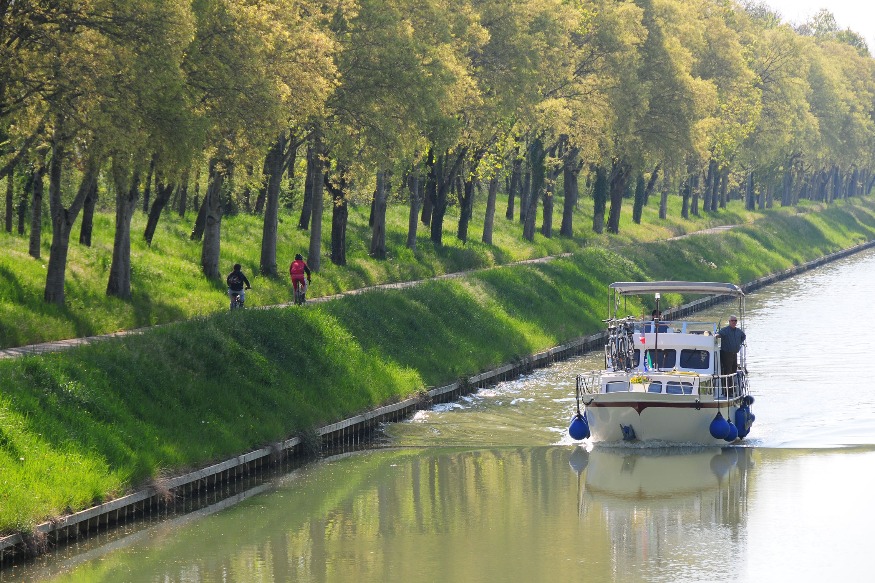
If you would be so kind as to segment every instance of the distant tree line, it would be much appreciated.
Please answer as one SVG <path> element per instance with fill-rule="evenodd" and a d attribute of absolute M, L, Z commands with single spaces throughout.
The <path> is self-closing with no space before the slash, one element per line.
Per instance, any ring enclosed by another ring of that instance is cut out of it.
<path fill-rule="evenodd" d="M 416 246 L 418 228 L 427 229 L 432 243 L 442 245 L 448 205 L 459 205 L 456 237 L 466 242 L 476 193 L 487 193 L 482 240 L 490 244 L 501 192 L 505 220 L 518 220 L 524 238 L 554 237 L 554 214 L 561 213 L 558 235 L 571 236 L 583 178 L 593 201 L 593 231 L 618 233 L 622 203 L 631 199 L 636 223 L 651 196 L 659 198 L 659 215 L 665 218 L 669 193 L 681 195 L 683 215 L 719 212 L 732 197 L 742 198 L 749 209 L 855 196 L 871 190 L 875 128 L 875 64 L 859 34 L 839 28 L 827 10 L 794 29 L 763 4 L 728 0 L 9 0 L 0 0 L 0 180 L 6 179 L 5 228 L 30 237 L 30 254 L 39 258 L 44 196 L 48 197 L 52 240 L 44 299 L 63 305 L 67 255 L 74 224 L 81 213 L 79 244 L 88 245 L 100 185 L 114 196 L 115 238 L 107 294 L 127 298 L 131 293 L 131 218 L 139 207 L 149 215 L 143 237 L 150 243 L 162 212 L 197 210 L 191 237 L 202 242 L 201 266 L 206 277 L 218 278 L 222 217 L 231 207 L 264 217 L 260 273 L 277 276 L 276 242 L 280 207 L 297 195 L 298 227 L 310 231 L 309 266 L 320 270 L 323 213 L 331 212 L 330 261 L 345 265 L 348 203 L 370 202 L 371 255 L 386 257 L 386 207 L 403 199 L 409 206 L 408 247 Z M 561 185 L 564 208 L 554 210 L 554 196 Z"/>

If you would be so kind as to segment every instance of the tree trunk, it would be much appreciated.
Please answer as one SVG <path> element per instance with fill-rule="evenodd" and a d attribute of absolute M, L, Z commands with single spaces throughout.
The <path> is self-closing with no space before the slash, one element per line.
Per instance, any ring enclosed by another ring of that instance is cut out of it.
<path fill-rule="evenodd" d="M 439 156 L 432 168 L 432 175 L 435 182 L 435 201 L 433 206 L 430 233 L 432 242 L 437 246 L 442 245 L 443 220 L 447 209 L 447 197 L 467 153 L 467 148 L 463 148 L 456 154 L 451 166 L 447 167 L 449 154 Z"/>
<path fill-rule="evenodd" d="M 128 300 L 131 296 L 131 277 L 130 242 L 131 220 L 138 195 L 139 179 L 139 169 L 135 169 L 130 177 L 128 169 L 119 159 L 113 158 L 112 170 L 116 193 L 116 212 L 115 231 L 112 260 L 106 294 Z"/>
<path fill-rule="evenodd" d="M 443 175 L 446 162 L 446 155 L 440 155 L 435 161 L 432 167 L 432 177 L 435 187 L 435 197 L 431 211 L 430 237 L 434 245 L 438 246 L 442 245 L 442 225 L 447 206 L 447 196 L 450 185 Z"/>
<path fill-rule="evenodd" d="M 50 183 L 49 187 L 50 209 L 52 220 L 52 240 L 43 301 L 63 306 L 65 301 L 65 276 L 69 245 L 69 240 L 73 225 L 88 196 L 96 185 L 97 177 L 97 162 L 89 159 L 77 193 L 69 208 L 64 208 L 62 203 L 61 188 L 62 167 L 64 152 L 63 144 L 56 137 L 53 141 L 52 160 L 49 175 Z M 56 136 L 58 131 L 56 126 Z"/>
<path fill-rule="evenodd" d="M 32 173 L 20 195 L 17 207 L 17 232 L 19 236 L 23 236 L 25 233 L 25 228 L 28 206 L 28 201 L 32 187 L 33 179 Z"/>
<path fill-rule="evenodd" d="M 472 177 L 465 180 L 463 189 L 464 193 L 462 199 L 460 207 L 460 213 L 457 231 L 457 238 L 464 243 L 467 243 L 469 223 L 473 213 L 474 195 L 474 191 L 475 185 Z"/>
<path fill-rule="evenodd" d="M 792 202 L 793 180 L 792 171 L 789 165 L 785 170 L 782 182 L 781 201 L 781 207 L 790 206 Z"/>
<path fill-rule="evenodd" d="M 688 220 L 690 212 L 690 200 L 692 192 L 692 175 L 688 174 L 684 181 L 682 193 L 682 208 L 681 215 L 683 219 Z"/>
<path fill-rule="evenodd" d="M 525 204 L 521 204 L 521 213 L 525 216 L 523 232 L 523 238 L 530 241 L 534 239 L 538 201 L 545 184 L 546 174 L 545 164 L 546 152 L 540 138 L 535 138 L 529 149 L 529 162 L 531 169 L 531 176 L 530 189 L 527 194 Z"/>
<path fill-rule="evenodd" d="M 33 257 L 39 259 L 41 255 L 42 204 L 44 190 L 43 177 L 46 171 L 44 160 L 40 160 L 37 164 L 36 168 L 33 172 L 33 179 L 31 183 L 31 227 L 29 243 L 29 254 Z"/>
<path fill-rule="evenodd" d="M 348 222 L 348 205 L 346 193 L 348 187 L 345 168 L 338 166 L 336 181 L 324 180 L 332 199 L 331 258 L 332 263 L 336 265 L 346 265 L 346 234 Z M 417 219 L 414 212 L 411 216 L 412 223 L 416 225 Z"/>
<path fill-rule="evenodd" d="M 582 168 L 582 165 L 578 158 L 579 154 L 579 149 L 573 148 L 564 156 L 563 173 L 563 179 L 564 197 L 562 223 L 560 229 L 560 236 L 569 237 L 573 237 L 573 222 L 574 210 L 577 204 L 579 196 L 579 174 Z"/>
<path fill-rule="evenodd" d="M 696 172 L 691 174 L 690 179 L 691 192 L 692 198 L 691 211 L 692 215 L 698 217 L 699 215 L 699 203 L 701 186 L 700 173 L 698 170 Z"/>
<path fill-rule="evenodd" d="M 321 191 L 323 187 L 322 183 L 317 184 L 316 177 L 316 167 L 320 165 L 319 175 L 322 176 L 321 161 L 316 159 L 314 140 L 316 136 L 311 136 L 311 142 L 308 146 L 307 151 L 307 167 L 305 179 L 304 195 L 302 205 L 298 226 L 299 229 L 306 230 L 309 228 L 312 214 L 312 209 L 314 202 L 314 192 L 317 188 Z"/>
<path fill-rule="evenodd" d="M 321 131 L 317 129 L 313 133 L 313 148 L 314 152 L 313 175 L 313 185 L 311 199 L 311 222 L 309 248 L 307 263 L 312 271 L 319 272 L 321 265 L 321 239 L 323 208 L 324 168 L 322 157 L 323 149 Z"/>
<path fill-rule="evenodd" d="M 715 164 L 715 174 L 711 185 L 710 204 L 705 210 L 713 213 L 717 212 L 718 208 L 719 189 L 723 174 L 719 165 Z"/>
<path fill-rule="evenodd" d="M 605 220 L 605 213 L 608 194 L 608 186 L 607 173 L 604 167 L 598 166 L 596 169 L 596 175 L 593 188 L 593 199 L 594 203 L 593 220 L 593 231 L 598 234 L 602 233 L 604 229 Z"/>
<path fill-rule="evenodd" d="M 455 181 L 455 188 L 458 204 L 459 202 L 460 208 L 464 203 L 464 185 L 466 181 L 462 178 L 463 172 L 460 172 Z M 471 175 L 476 171 L 476 166 L 472 164 Z M 462 170 L 464 171 L 464 165 Z"/>
<path fill-rule="evenodd" d="M 182 176 L 179 188 L 179 194 L 177 212 L 180 217 L 184 217 L 187 209 L 188 187 L 190 169 L 186 169 Z"/>
<path fill-rule="evenodd" d="M 755 198 L 754 194 L 755 187 L 754 174 L 751 170 L 747 177 L 747 183 L 745 195 L 745 209 L 749 211 L 755 210 Z"/>
<path fill-rule="evenodd" d="M 144 238 L 148 246 L 151 246 L 152 239 L 161 215 L 161 214 L 169 201 L 175 187 L 175 184 L 164 184 L 163 179 L 159 180 L 156 175 L 156 197 L 150 209 L 144 234 Z"/>
<path fill-rule="evenodd" d="M 643 204 L 645 207 L 649 202 L 649 198 L 654 189 L 659 176 L 659 172 L 662 164 L 657 164 L 654 168 L 648 180 L 645 188 Z"/>
<path fill-rule="evenodd" d="M 408 230 L 406 243 L 406 247 L 412 250 L 416 250 L 417 242 L 418 218 L 421 202 L 422 204 L 421 185 L 421 181 L 419 175 L 415 173 L 408 178 L 409 201 L 410 207 L 408 221 Z"/>
<path fill-rule="evenodd" d="M 643 174 L 639 174 L 636 181 L 635 193 L 633 205 L 633 212 L 632 219 L 635 224 L 640 224 L 645 200 L 646 185 Z"/>
<path fill-rule="evenodd" d="M 831 196 L 830 202 L 835 200 L 841 198 L 841 194 L 843 189 L 843 177 L 837 164 L 833 168 L 833 190 Z"/>
<path fill-rule="evenodd" d="M 150 210 L 151 186 L 156 164 L 157 154 L 153 154 L 150 161 L 144 186 L 142 211 L 147 214 Z"/>
<path fill-rule="evenodd" d="M 12 232 L 14 209 L 13 210 L 14 202 L 14 169 L 6 176 L 6 187 L 5 210 L 5 228 L 6 232 L 10 233 Z"/>
<path fill-rule="evenodd" d="M 513 220 L 514 216 L 514 203 L 516 195 L 520 188 L 521 183 L 522 161 L 517 154 L 515 156 L 512 164 L 512 168 L 510 182 L 508 189 L 508 201 L 505 215 L 507 220 Z"/>
<path fill-rule="evenodd" d="M 554 194 L 554 181 L 549 181 L 543 189 L 544 193 L 542 204 L 543 211 L 541 233 L 546 238 L 552 238 L 554 206 L 555 199 Z"/>
<path fill-rule="evenodd" d="M 659 210 L 659 218 L 664 221 L 667 217 L 667 212 L 668 198 L 670 190 L 670 179 L 667 172 L 663 172 L 663 177 L 661 186 L 661 190 Z"/>
<path fill-rule="evenodd" d="M 378 170 L 376 180 L 376 187 L 373 200 L 373 220 L 371 241 L 370 248 L 370 255 L 377 259 L 386 259 L 386 216 L 388 191 L 387 182 L 387 172 Z"/>
<path fill-rule="evenodd" d="M 194 188 L 194 193 L 193 208 L 201 209 L 202 203 L 200 197 L 200 185 L 201 169 L 199 165 L 196 169 Z M 198 241 L 200 238 L 198 236 Z"/>
<path fill-rule="evenodd" d="M 462 189 L 462 195 L 460 198 L 460 214 L 457 231 L 457 238 L 464 243 L 467 243 L 468 233 L 468 228 L 473 215 L 473 211 L 475 195 L 475 176 L 479 167 L 479 163 L 486 152 L 486 148 L 480 148 L 474 152 L 471 163 L 470 169 L 465 172 L 466 177 Z M 461 177 L 459 177 L 458 182 L 462 182 Z"/>
<path fill-rule="evenodd" d="M 205 197 L 199 208 L 199 210 L 190 236 L 190 240 L 195 241 L 199 241 L 203 238 L 207 212 L 207 199 Z"/>
<path fill-rule="evenodd" d="M 284 172 L 284 158 L 288 140 L 285 131 L 278 136 L 276 141 L 267 154 L 264 164 L 264 178 L 266 182 L 264 189 L 264 203 L 263 232 L 261 245 L 260 272 L 263 276 L 278 277 L 277 254 L 278 217 L 280 187 Z"/>
<path fill-rule="evenodd" d="M 703 196 L 703 211 L 707 212 L 711 210 L 712 201 L 715 188 L 715 184 L 717 179 L 717 165 L 715 160 L 711 159 L 708 164 L 708 168 L 705 180 L 705 186 Z"/>
<path fill-rule="evenodd" d="M 519 203 L 520 207 L 519 218 L 520 223 L 524 225 L 526 221 L 526 217 L 525 212 L 529 205 L 529 200 L 532 195 L 532 184 L 531 163 L 530 159 L 525 161 L 526 166 L 522 176 L 522 179 L 520 185 L 520 192 Z"/>
<path fill-rule="evenodd" d="M 797 205 L 802 197 L 807 198 L 810 196 L 811 182 L 811 176 L 803 170 L 800 170 L 799 176 L 799 180 L 797 180 L 798 187 L 794 191 L 792 204 Z"/>
<path fill-rule="evenodd" d="M 546 173 L 546 180 L 542 188 L 543 196 L 543 208 L 541 234 L 546 238 L 552 238 L 555 200 L 555 185 L 559 174 L 562 170 L 562 166 L 555 166 Z M 550 152 L 550 156 L 555 156 L 557 147 L 555 145 Z"/>
<path fill-rule="evenodd" d="M 218 279 L 222 276 L 219 268 L 221 244 L 221 221 L 223 216 L 224 206 L 223 188 L 226 177 L 233 171 L 233 167 L 226 159 L 220 160 L 213 158 L 209 164 L 208 186 L 204 198 L 204 205 L 205 211 L 201 263 L 202 270 L 205 276 L 211 279 Z"/>
<path fill-rule="evenodd" d="M 831 197 L 833 177 L 833 173 L 831 169 L 824 168 L 821 173 L 821 186 L 819 200 L 820 201 L 828 204 L 831 203 Z"/>
<path fill-rule="evenodd" d="M 607 230 L 610 233 L 618 234 L 623 196 L 625 192 L 631 171 L 631 166 L 623 160 L 615 160 L 612 170 L 610 184 L 610 206 Z"/>
<path fill-rule="evenodd" d="M 241 195 L 243 211 L 247 214 L 252 214 L 252 203 L 251 199 L 252 193 L 252 188 L 250 185 L 254 172 L 253 164 L 247 164 L 246 173 L 247 178 L 245 181 L 243 191 Z M 259 192 L 262 190 L 260 187 Z"/>
<path fill-rule="evenodd" d="M 425 195 L 423 199 L 420 222 L 425 226 L 430 227 L 433 210 L 437 197 L 437 186 L 434 169 L 435 163 L 433 150 L 429 149 L 426 165 L 427 170 L 426 175 Z"/>
<path fill-rule="evenodd" d="M 492 246 L 494 222 L 497 194 L 499 184 L 499 180 L 497 174 L 492 177 L 489 183 L 486 208 L 482 238 L 482 242 Z"/>
<path fill-rule="evenodd" d="M 93 220 L 94 212 L 98 198 L 98 192 L 96 176 L 94 180 L 83 204 L 83 215 L 80 228 L 79 243 L 90 248 L 92 242 Z"/>
<path fill-rule="evenodd" d="M 724 167 L 720 174 L 719 204 L 719 208 L 725 209 L 727 204 L 727 193 L 728 187 L 729 169 Z"/>

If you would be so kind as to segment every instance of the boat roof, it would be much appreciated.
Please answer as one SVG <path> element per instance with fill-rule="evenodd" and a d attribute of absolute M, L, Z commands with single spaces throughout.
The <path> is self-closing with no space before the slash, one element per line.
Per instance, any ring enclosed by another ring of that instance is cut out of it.
<path fill-rule="evenodd" d="M 609 287 L 621 295 L 641 295 L 659 292 L 670 293 L 713 295 L 730 295 L 741 298 L 745 294 L 740 287 L 732 283 L 710 282 L 664 281 L 654 281 L 652 282 L 613 282 Z"/>

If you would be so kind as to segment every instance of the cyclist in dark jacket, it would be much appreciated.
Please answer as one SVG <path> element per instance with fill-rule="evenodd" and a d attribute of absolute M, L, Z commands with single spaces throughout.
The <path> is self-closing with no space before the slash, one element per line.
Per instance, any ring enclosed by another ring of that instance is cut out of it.
<path fill-rule="evenodd" d="M 241 265 L 239 263 L 234 265 L 233 270 L 226 278 L 226 282 L 228 286 L 228 295 L 231 301 L 232 307 L 233 307 L 234 296 L 239 295 L 241 304 L 243 304 L 245 300 L 245 294 L 244 289 L 251 289 L 249 281 L 243 273 L 241 269 Z"/>

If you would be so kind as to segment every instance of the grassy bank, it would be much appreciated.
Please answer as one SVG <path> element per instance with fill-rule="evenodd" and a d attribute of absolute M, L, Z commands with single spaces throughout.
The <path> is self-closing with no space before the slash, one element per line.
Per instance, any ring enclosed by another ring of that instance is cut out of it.
<path fill-rule="evenodd" d="M 96 215 L 92 247 L 78 245 L 78 227 L 72 234 L 68 264 L 65 308 L 42 302 L 50 244 L 50 224 L 43 226 L 42 260 L 28 256 L 28 238 L 0 231 L 0 325 L 0 349 L 53 340 L 102 334 L 209 315 L 227 309 L 224 282 L 205 279 L 200 270 L 201 243 L 188 239 L 194 217 L 181 218 L 173 212 L 163 214 L 150 248 L 142 238 L 146 215 L 136 211 L 131 227 L 132 300 L 124 301 L 105 296 L 114 239 L 114 212 L 106 210 Z M 420 225 L 417 251 L 406 249 L 407 206 L 390 204 L 387 216 L 387 260 L 381 261 L 368 256 L 370 229 L 368 225 L 369 205 L 352 206 L 349 217 L 347 266 L 335 266 L 329 261 L 331 212 L 324 213 L 322 270 L 315 276 L 310 297 L 329 295 L 376 284 L 412 280 L 572 251 L 584 246 L 610 246 L 637 240 L 656 240 L 721 224 L 735 224 L 752 221 L 761 214 L 744 212 L 741 201 L 733 201 L 728 210 L 683 220 L 680 216 L 681 197 L 671 197 L 668 219 L 658 219 L 656 204 L 645 208 L 640 226 L 631 221 L 631 203 L 625 207 L 620 235 L 595 235 L 592 231 L 592 202 L 584 199 L 575 212 L 575 236 L 571 238 L 536 236 L 531 243 L 523 240 L 519 220 L 509 221 L 503 218 L 504 201 L 500 204 L 495 223 L 494 246 L 481 243 L 485 202 L 481 196 L 475 208 L 467 245 L 455 238 L 459 207 L 450 207 L 445 222 L 444 246 L 437 248 L 428 240 L 428 230 Z M 258 277 L 262 230 L 261 217 L 246 215 L 226 216 L 222 222 L 221 272 L 228 273 L 235 262 L 241 263 L 254 288 L 247 296 L 248 304 L 266 306 L 293 301 L 286 271 L 295 253 L 308 251 L 309 232 L 297 229 L 298 212 L 286 211 L 280 218 L 277 253 L 280 278 Z"/>
<path fill-rule="evenodd" d="M 610 249 L 590 246 L 570 258 L 544 264 L 511 266 L 474 273 L 460 279 L 429 282 L 406 290 L 376 291 L 304 307 L 213 314 L 61 353 L 0 362 L 0 532 L 28 529 L 40 520 L 111 498 L 165 474 L 174 474 L 413 394 L 427 387 L 451 381 L 600 329 L 605 310 L 605 286 L 613 280 L 682 279 L 745 282 L 875 237 L 875 203 L 855 200 L 815 213 L 772 213 L 768 219 L 723 233 Z M 669 296 L 664 303 L 676 306 L 683 298 Z"/>

